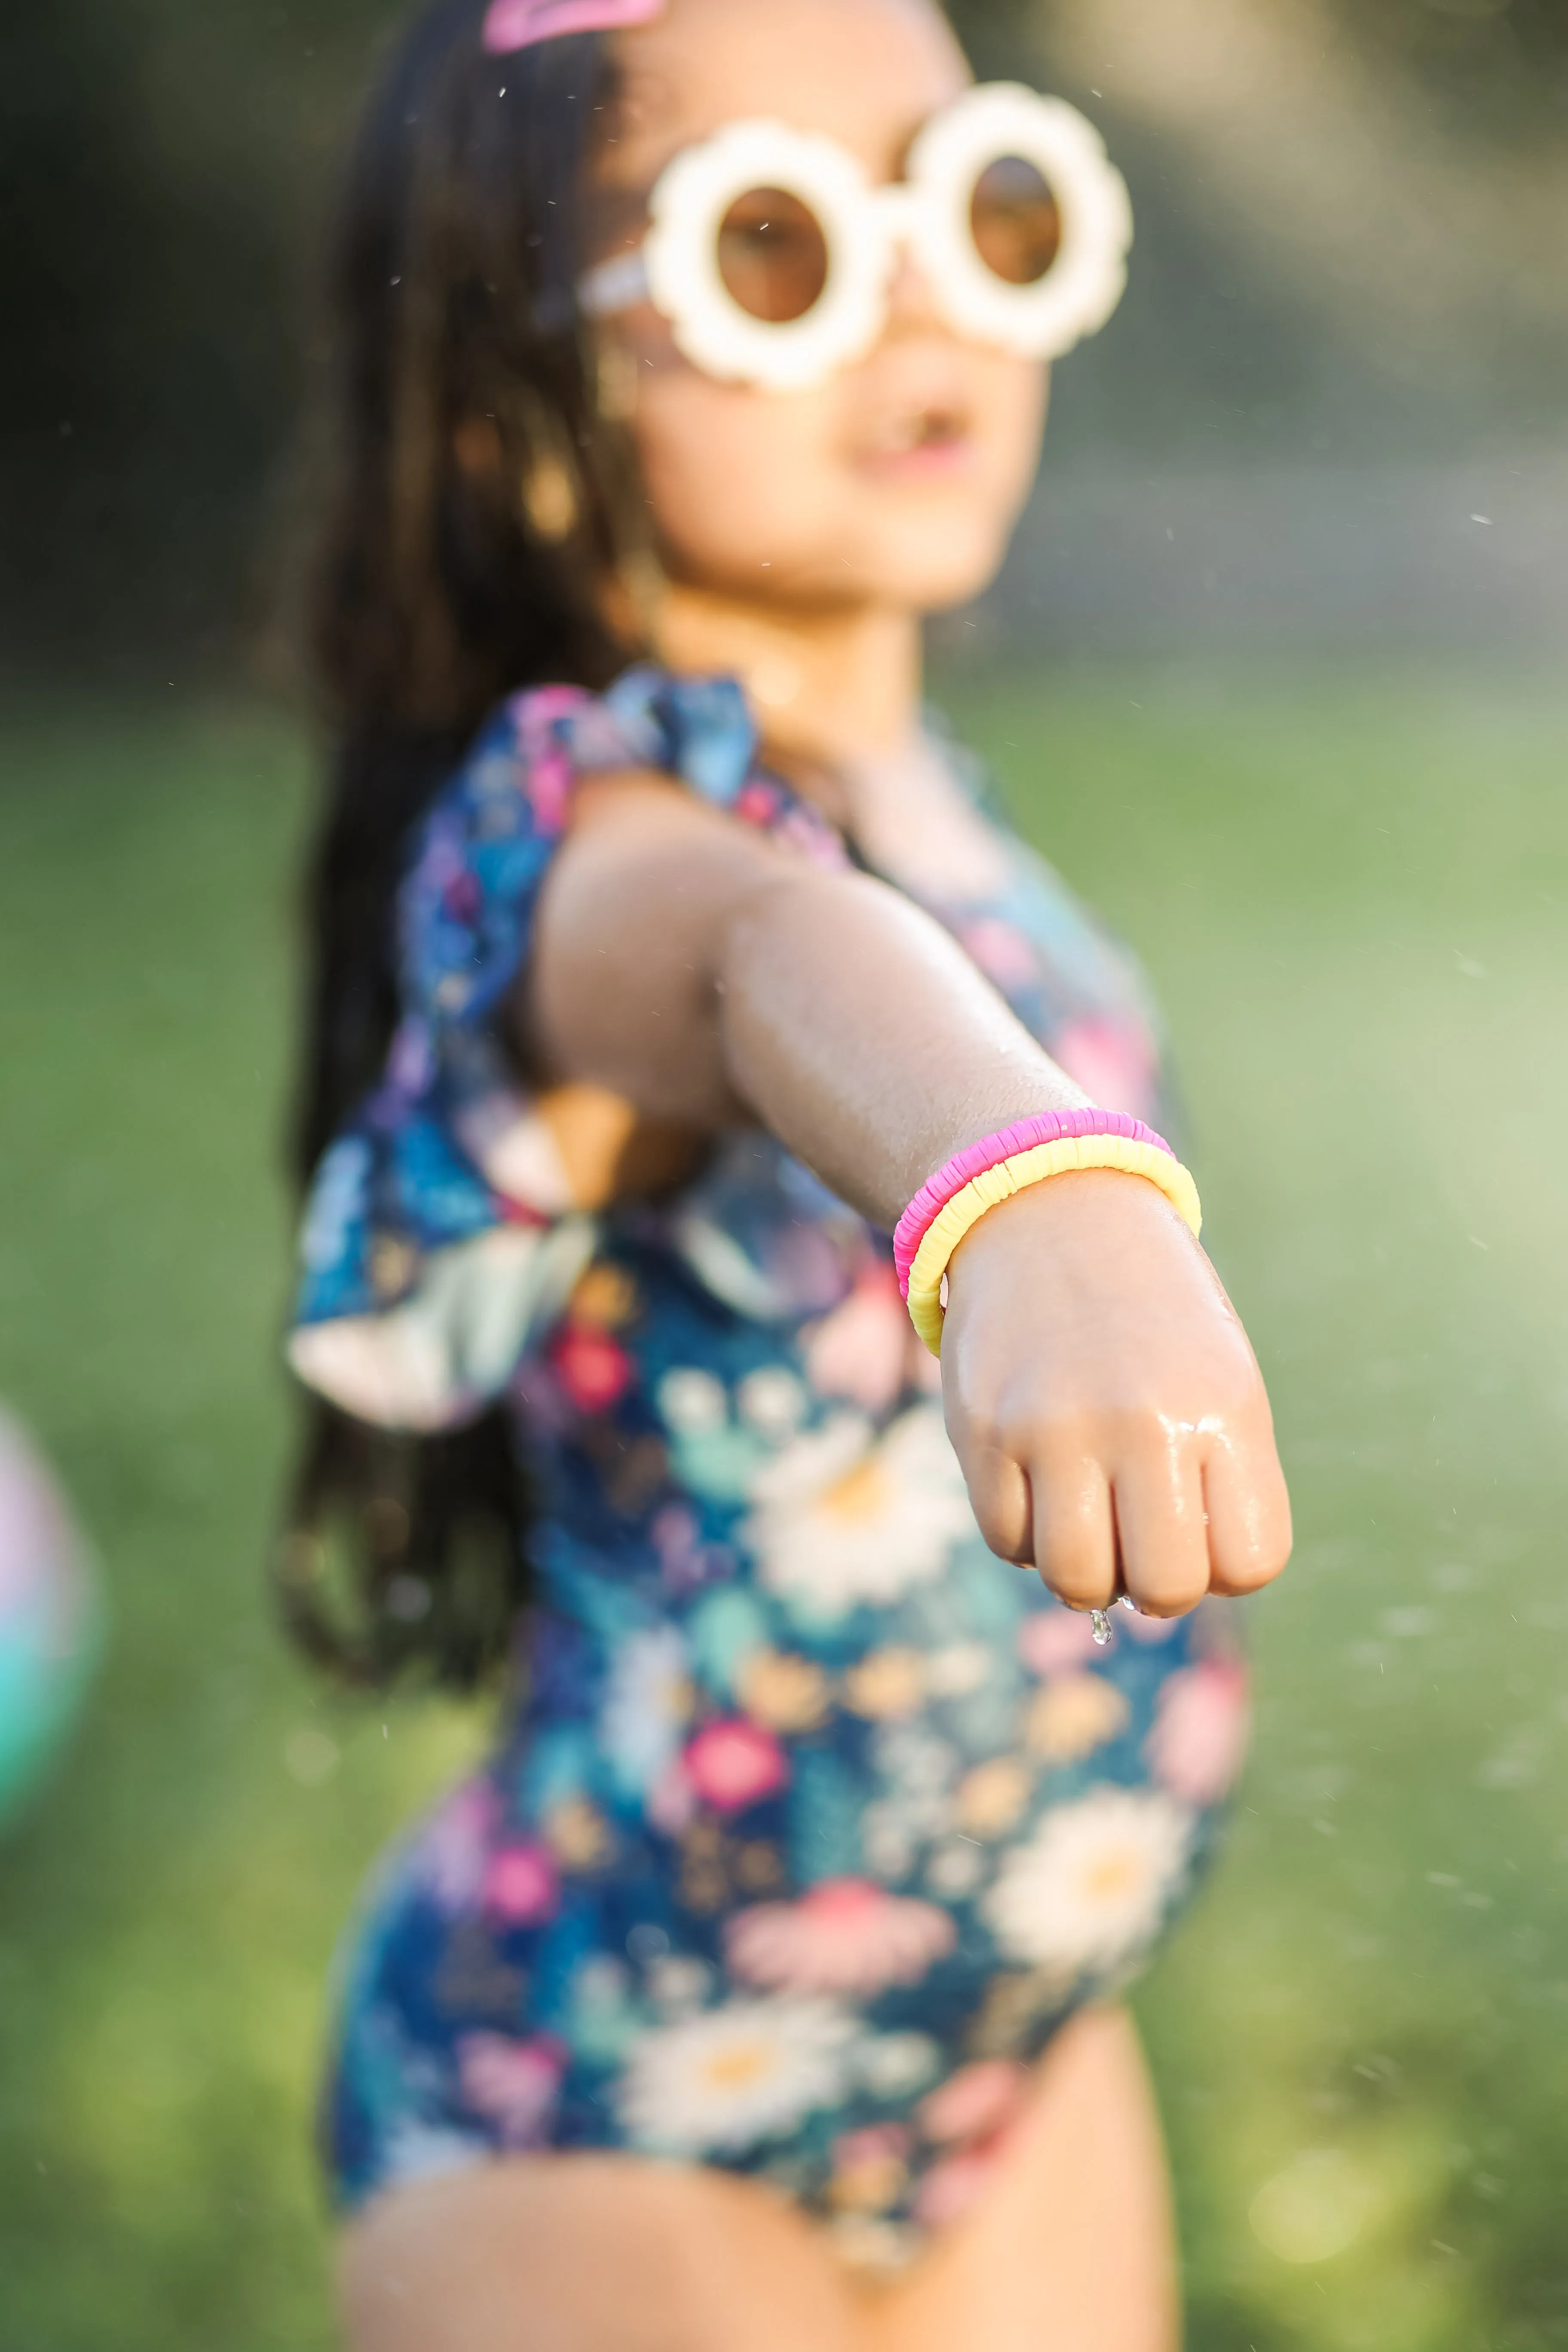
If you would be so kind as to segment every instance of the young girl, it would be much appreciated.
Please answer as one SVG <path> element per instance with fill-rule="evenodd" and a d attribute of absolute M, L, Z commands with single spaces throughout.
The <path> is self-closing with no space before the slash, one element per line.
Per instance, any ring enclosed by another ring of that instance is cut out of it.
<path fill-rule="evenodd" d="M 1122 187 L 1079 117 L 1014 88 L 977 89 L 931 0 L 443 0 L 410 31 L 372 112 L 353 173 L 340 264 L 343 476 L 320 638 L 342 746 L 316 874 L 317 966 L 302 1153 L 314 1170 L 294 1364 L 324 1400 L 282 1561 L 300 1633 L 366 1676 L 423 1652 L 461 1680 L 510 1644 L 514 1702 L 495 1754 L 389 1861 L 343 1969 L 328 2114 L 348 2335 L 361 2352 L 847 2352 L 860 2347 L 1152 2352 L 1175 2339 L 1174 2272 L 1157 2131 L 1131 2025 L 1111 2000 L 1188 1891 L 1240 1741 L 1241 1672 L 1209 1596 L 1258 1588 L 1288 1555 L 1288 1508 L 1257 1366 L 1194 1233 L 1192 1181 L 1137 1115 L 1163 1115 L 1151 1021 L 1131 965 L 994 816 L 963 756 L 920 710 L 919 619 L 991 579 L 1034 474 L 1049 360 L 1110 311 L 1130 230 Z M 334 1524 L 362 1560 L 361 1630 L 351 1638 L 329 1604 Z"/>

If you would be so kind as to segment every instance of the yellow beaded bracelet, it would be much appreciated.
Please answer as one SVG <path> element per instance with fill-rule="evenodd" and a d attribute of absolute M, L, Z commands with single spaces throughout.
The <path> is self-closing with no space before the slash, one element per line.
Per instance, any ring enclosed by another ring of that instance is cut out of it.
<path fill-rule="evenodd" d="M 1201 1209 L 1194 1181 L 1185 1167 L 1166 1151 L 1152 1144 L 1114 1134 L 1063 1138 L 1021 1151 L 974 1177 L 948 1201 L 925 1230 L 910 1271 L 907 1303 L 913 1328 L 932 1354 L 940 1357 L 943 1319 L 941 1288 L 952 1255 L 959 1244 L 986 1211 L 1017 1192 L 1055 1175 L 1078 1170 L 1113 1169 L 1146 1179 L 1164 1194 L 1195 1236 L 1201 1232 Z"/>

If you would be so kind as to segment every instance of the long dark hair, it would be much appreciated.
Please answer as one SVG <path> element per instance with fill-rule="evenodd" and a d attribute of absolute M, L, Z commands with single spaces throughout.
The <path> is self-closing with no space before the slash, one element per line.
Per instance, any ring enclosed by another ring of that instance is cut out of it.
<path fill-rule="evenodd" d="M 437 0 L 405 29 L 366 110 L 347 174 L 330 277 L 329 486 L 310 636 L 333 756 L 304 895 L 309 964 L 291 1159 L 302 1188 L 343 1115 L 377 1078 L 396 1017 L 393 908 L 412 830 L 486 713 L 504 693 L 545 679 L 603 686 L 636 649 L 606 620 L 605 584 L 642 561 L 645 508 L 626 428 L 610 414 L 574 291 L 585 258 L 586 161 L 614 93 L 607 55 L 595 36 L 560 37 L 499 58 L 482 48 L 483 0 Z M 349 1680 L 374 1685 L 417 1660 L 446 1683 L 471 1686 L 505 1654 L 508 1630 L 526 1592 L 527 1486 L 500 1412 L 436 1439 L 373 1429 L 310 1399 L 275 1579 L 287 1622 L 301 1645 Z"/>

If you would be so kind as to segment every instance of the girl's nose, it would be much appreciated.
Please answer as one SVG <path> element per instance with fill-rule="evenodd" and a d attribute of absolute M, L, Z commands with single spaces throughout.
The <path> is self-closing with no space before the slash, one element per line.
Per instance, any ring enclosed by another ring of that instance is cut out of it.
<path fill-rule="evenodd" d="M 930 278 L 910 239 L 900 236 L 898 240 L 892 269 L 888 287 L 888 331 L 928 330 L 945 324 Z"/>

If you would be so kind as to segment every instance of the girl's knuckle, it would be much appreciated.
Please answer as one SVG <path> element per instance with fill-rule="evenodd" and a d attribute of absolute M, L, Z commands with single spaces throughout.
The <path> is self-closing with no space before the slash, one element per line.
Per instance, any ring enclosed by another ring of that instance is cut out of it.
<path fill-rule="evenodd" d="M 1210 1578 L 1206 1572 L 1179 1580 L 1167 1580 L 1152 1589 L 1136 1579 L 1129 1580 L 1129 1591 L 1142 1613 L 1156 1619 L 1173 1619 L 1187 1614 L 1205 1598 L 1210 1588 Z"/>
<path fill-rule="evenodd" d="M 1041 1572 L 1052 1591 L 1068 1604 L 1082 1608 L 1100 1605 L 1110 1597 L 1112 1580 L 1107 1567 L 1096 1560 L 1087 1548 L 1076 1549 L 1047 1540 L 1041 1564 Z"/>
<path fill-rule="evenodd" d="M 1020 1562 L 1026 1559 L 1029 1548 L 1026 1531 L 1021 1531 L 1017 1519 L 990 1508 L 976 1508 L 975 1518 L 981 1538 L 986 1548 L 995 1556 L 1008 1561 Z"/>

